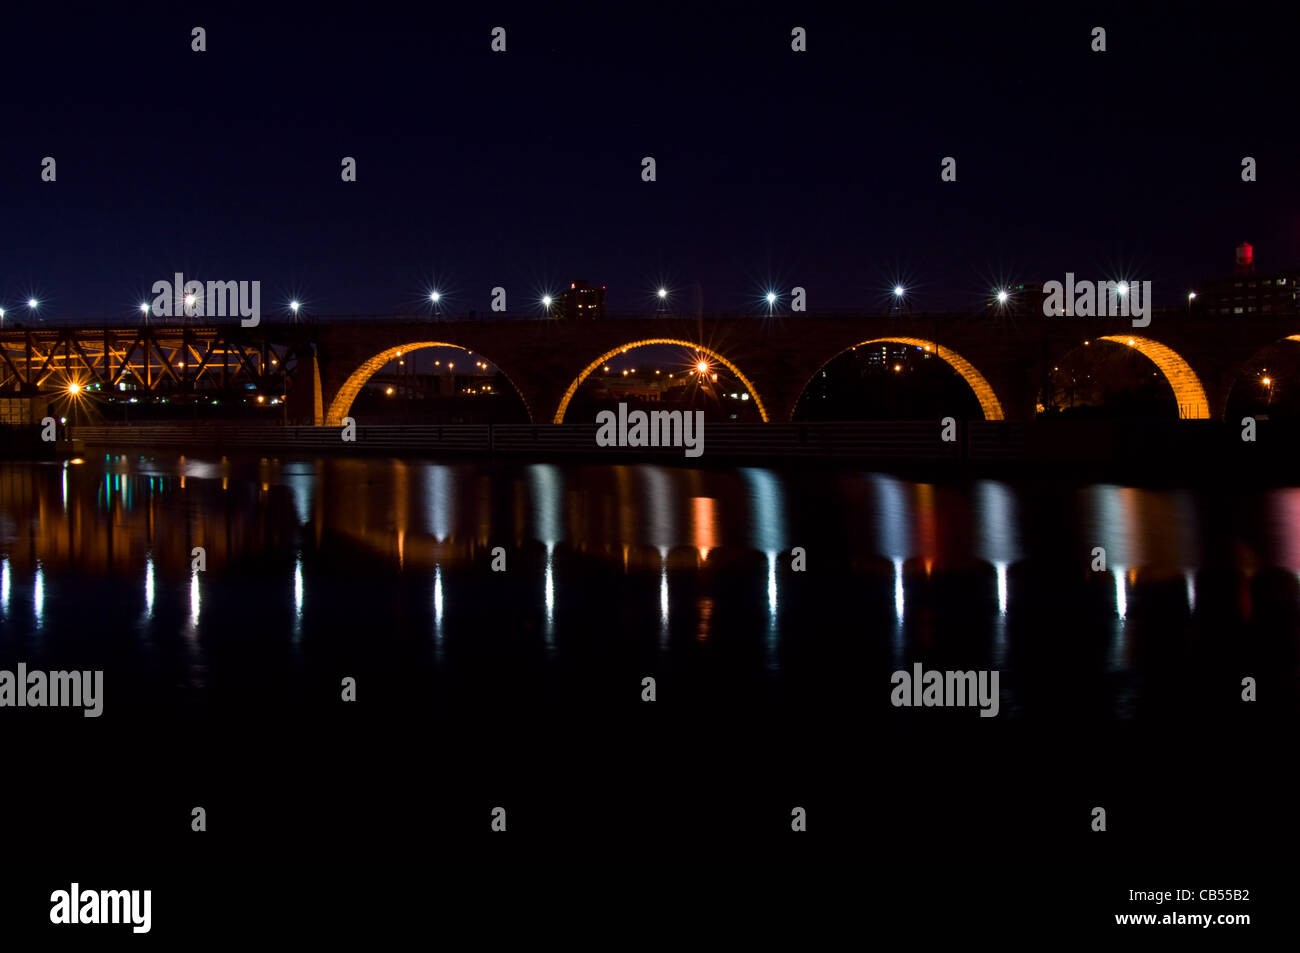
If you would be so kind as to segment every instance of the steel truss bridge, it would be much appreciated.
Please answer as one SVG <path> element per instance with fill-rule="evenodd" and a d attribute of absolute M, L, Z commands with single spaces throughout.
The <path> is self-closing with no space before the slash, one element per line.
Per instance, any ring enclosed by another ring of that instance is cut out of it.
<path fill-rule="evenodd" d="M 174 327 L 143 325 L 137 327 L 92 329 L 77 327 L 7 329 L 0 331 L 0 394 L 18 395 L 98 389 L 131 391 L 161 395 L 215 394 L 254 389 L 264 394 L 285 395 L 298 365 L 298 347 L 286 340 L 275 341 L 263 331 L 235 325 Z"/>

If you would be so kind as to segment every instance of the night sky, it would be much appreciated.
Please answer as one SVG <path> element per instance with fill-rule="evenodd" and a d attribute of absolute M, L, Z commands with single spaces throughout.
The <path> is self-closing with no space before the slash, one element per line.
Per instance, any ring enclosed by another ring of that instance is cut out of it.
<path fill-rule="evenodd" d="M 1194 280 L 1231 274 L 1234 245 L 1250 240 L 1261 272 L 1300 264 L 1300 127 L 1296 96 L 1297 19 L 1278 4 L 1135 12 L 1126 4 L 1041 5 L 1032 12 L 986 4 L 962 13 L 927 4 L 814 6 L 790 3 L 709 10 L 629 3 L 591 9 L 486 5 L 334 8 L 233 15 L 217 5 L 106 9 L 82 16 L 49 6 L 6 11 L 3 67 L 4 148 L 0 148 L 0 306 L 13 310 L 34 294 L 49 320 L 130 316 L 157 279 L 260 280 L 269 318 L 298 296 L 311 314 L 428 313 L 427 292 L 437 286 L 447 312 L 488 311 L 492 286 L 507 287 L 510 313 L 537 312 L 540 295 L 580 278 L 608 286 L 611 311 L 653 310 L 652 291 L 664 283 L 684 313 L 755 311 L 765 289 L 807 288 L 810 309 L 879 309 L 897 280 L 912 290 L 914 308 L 977 310 L 994 284 L 1079 276 L 1152 280 L 1157 306 L 1177 304 Z M 792 27 L 808 29 L 808 53 L 790 51 Z M 1241 182 L 1241 158 L 1258 159 L 1258 182 Z M 357 158 L 358 182 L 340 181 L 342 157 Z M 507 53 L 490 51 L 492 27 L 507 28 Z M 1092 26 L 1107 28 L 1107 52 L 1090 51 Z M 957 158 L 957 182 L 940 182 L 942 157 Z M 191 27 L 207 29 L 207 53 L 191 52 Z M 41 182 L 42 157 L 56 157 L 58 182 Z M 658 181 L 641 181 L 641 157 L 656 158 Z"/>

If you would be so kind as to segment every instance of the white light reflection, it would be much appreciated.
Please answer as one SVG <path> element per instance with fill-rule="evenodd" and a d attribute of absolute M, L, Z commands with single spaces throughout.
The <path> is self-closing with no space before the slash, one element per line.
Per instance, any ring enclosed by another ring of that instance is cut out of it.
<path fill-rule="evenodd" d="M 904 616 L 905 603 L 903 573 L 904 559 L 897 557 L 892 558 L 894 582 L 894 606 L 896 619 L 901 622 Z"/>
<path fill-rule="evenodd" d="M 561 517 L 562 485 L 558 468 L 549 464 L 534 464 L 527 467 L 527 478 L 530 494 L 530 515 L 535 536 L 542 541 L 546 549 L 544 590 L 545 608 L 545 622 L 544 637 L 548 653 L 554 649 L 554 609 L 555 605 L 554 554 L 555 546 L 562 536 Z"/>
<path fill-rule="evenodd" d="M 1021 558 L 1019 522 L 1015 496 L 1005 484 L 982 479 L 975 487 L 975 506 L 977 522 L 977 546 L 980 557 L 992 564 L 997 572 L 999 614 L 1007 613 L 1006 574 L 1009 566 Z"/>
<path fill-rule="evenodd" d="M 998 617 L 994 620 L 993 647 L 994 665 L 999 668 L 1003 667 L 1006 657 L 1008 597 L 1008 567 L 1023 557 L 1020 542 L 1019 519 L 1015 496 L 1007 485 L 996 481 L 980 480 L 975 487 L 975 507 L 977 522 L 978 551 L 981 558 L 991 563 L 995 570 Z"/>
<path fill-rule="evenodd" d="M 33 593 L 33 607 L 36 626 L 41 627 L 43 623 L 44 591 L 44 584 L 43 569 L 39 561 L 36 566 Z"/>
<path fill-rule="evenodd" d="M 66 460 L 63 467 L 61 483 L 62 491 L 62 505 L 64 510 L 67 511 L 68 481 L 68 471 L 67 473 L 68 464 Z"/>
<path fill-rule="evenodd" d="M 290 465 L 284 468 L 282 476 L 283 481 L 290 489 L 298 525 L 303 527 L 310 521 L 312 497 L 315 480 L 314 469 L 309 465 Z"/>
<path fill-rule="evenodd" d="M 155 592 L 155 587 L 154 566 L 151 553 L 146 555 L 145 591 L 146 611 L 147 618 L 152 619 L 154 614 Z"/>
<path fill-rule="evenodd" d="M 1000 616 L 1005 616 L 1007 612 L 1007 571 L 1008 567 L 1005 562 L 996 562 L 995 567 L 997 582 L 997 589 L 998 611 Z"/>
<path fill-rule="evenodd" d="M 1195 614 L 1197 597 L 1195 571 L 1189 568 L 1185 573 L 1186 591 L 1189 613 Z"/>
<path fill-rule="evenodd" d="M 868 478 L 875 495 L 875 507 L 876 551 L 890 558 L 893 569 L 893 578 L 895 623 L 893 633 L 893 651 L 895 666 L 903 663 L 905 604 L 903 570 L 905 560 L 915 548 L 910 497 L 900 480 L 880 474 L 870 474 Z"/>
<path fill-rule="evenodd" d="M 1090 547 L 1102 546 L 1115 583 L 1114 603 L 1115 619 L 1110 657 L 1111 671 L 1122 671 L 1126 666 L 1128 637 L 1127 626 L 1128 602 L 1128 567 L 1138 567 L 1147 563 L 1139 516 L 1140 490 L 1108 484 L 1098 484 L 1086 490 L 1085 510 L 1090 516 Z M 1121 709 L 1125 703 L 1122 698 L 1119 702 Z"/>
<path fill-rule="evenodd" d="M 11 585 L 10 566 L 8 557 L 4 557 L 0 562 L 0 608 L 7 618 L 9 610 L 10 594 Z"/>
<path fill-rule="evenodd" d="M 527 479 L 530 497 L 530 516 L 534 537 L 547 545 L 552 545 L 562 539 L 561 520 L 561 495 L 562 485 L 558 468 L 549 464 L 534 464 L 527 467 Z"/>
<path fill-rule="evenodd" d="M 455 493 L 454 471 L 450 467 L 442 465 L 429 465 L 428 470 L 428 478 L 425 484 L 425 508 L 428 528 L 440 544 L 452 534 L 452 515 Z"/>
<path fill-rule="evenodd" d="M 1114 566 L 1112 569 L 1115 581 L 1115 599 L 1116 617 L 1113 623 L 1113 633 L 1109 661 L 1109 669 L 1113 672 L 1119 672 L 1126 669 L 1127 637 L 1127 625 L 1126 621 L 1127 609 L 1126 574 L 1123 566 Z M 1126 712 L 1132 699 L 1129 693 L 1121 692 L 1116 700 L 1117 712 Z"/>
<path fill-rule="evenodd" d="M 294 570 L 294 597 L 295 619 L 295 633 L 300 632 L 304 602 L 304 592 L 302 562 L 302 555 L 300 551 L 296 556 Z"/>
<path fill-rule="evenodd" d="M 669 607 L 667 549 L 661 547 L 659 551 L 661 559 L 660 598 L 660 610 L 661 622 L 666 625 L 668 617 Z"/>
<path fill-rule="evenodd" d="M 658 547 L 661 560 L 661 567 L 659 597 L 660 619 L 660 651 L 667 649 L 669 634 L 669 594 L 667 557 L 669 551 L 667 547 Z"/>
<path fill-rule="evenodd" d="M 553 560 L 554 544 L 547 542 L 546 547 L 545 576 L 545 617 L 546 621 L 545 634 L 545 640 L 548 651 L 553 650 L 554 630 L 554 614 L 555 598 Z"/>
<path fill-rule="evenodd" d="M 659 549 L 665 558 L 668 551 L 677 541 L 677 531 L 673 501 L 675 497 L 671 478 L 661 466 L 639 466 L 637 472 L 643 484 L 642 495 L 646 525 L 646 542 Z"/>
<path fill-rule="evenodd" d="M 199 575 L 199 571 L 192 571 L 190 591 L 190 616 L 189 623 L 192 628 L 197 628 L 200 615 L 200 598 Z"/>
<path fill-rule="evenodd" d="M 778 604 L 778 593 L 776 575 L 776 566 L 777 552 L 767 552 L 768 573 L 767 588 L 769 613 L 772 617 L 776 616 Z"/>
<path fill-rule="evenodd" d="M 879 474 L 872 474 L 869 478 L 876 495 L 877 527 L 877 551 L 895 560 L 900 565 L 915 549 L 911 523 L 911 512 L 909 496 L 901 482 L 897 479 Z"/>
<path fill-rule="evenodd" d="M 786 550 L 789 545 L 783 491 L 779 478 L 771 471 L 759 468 L 742 468 L 740 472 L 747 485 L 750 510 L 750 543 L 756 549 L 765 553 L 767 560 L 767 595 L 769 612 L 766 645 L 768 671 L 775 671 L 777 664 L 777 651 L 779 644 L 778 611 L 779 600 L 776 567 L 778 555 Z"/>
<path fill-rule="evenodd" d="M 441 660 L 443 648 L 443 635 L 444 601 L 441 567 L 435 564 L 434 588 L 433 592 L 435 657 Z"/>

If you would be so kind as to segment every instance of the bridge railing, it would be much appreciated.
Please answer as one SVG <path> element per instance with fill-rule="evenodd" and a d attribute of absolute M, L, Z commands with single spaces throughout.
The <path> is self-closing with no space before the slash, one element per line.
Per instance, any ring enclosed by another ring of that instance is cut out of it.
<path fill-rule="evenodd" d="M 574 454 L 608 455 L 647 454 L 684 455 L 684 448 L 599 447 L 596 424 L 533 425 L 529 424 L 357 425 L 354 444 L 341 441 L 341 427 L 280 426 L 219 423 L 122 426 L 76 426 L 71 436 L 89 446 L 236 449 L 375 451 L 414 455 L 446 453 L 523 455 Z M 703 436 L 703 456 L 757 456 L 906 460 L 961 459 L 974 446 L 977 452 L 995 456 L 1014 454 L 1018 436 L 981 437 L 979 444 L 940 440 L 939 425 L 931 421 L 837 422 L 753 424 L 721 423 L 706 426 Z"/>

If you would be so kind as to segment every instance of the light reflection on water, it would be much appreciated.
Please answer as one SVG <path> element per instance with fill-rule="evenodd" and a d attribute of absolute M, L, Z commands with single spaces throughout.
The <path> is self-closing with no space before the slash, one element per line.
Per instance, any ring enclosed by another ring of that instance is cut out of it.
<path fill-rule="evenodd" d="M 499 574 L 526 632 L 531 612 L 547 658 L 563 650 L 565 619 L 607 596 L 604 564 L 620 578 L 651 580 L 639 609 L 650 618 L 660 653 L 682 637 L 708 644 L 740 606 L 762 620 L 754 634 L 767 673 L 781 673 L 786 644 L 809 624 L 805 584 L 834 578 L 840 586 L 835 624 L 849 639 L 887 632 L 888 658 L 897 666 L 934 640 L 944 606 L 943 587 L 974 572 L 978 591 L 965 595 L 970 637 L 993 668 L 1009 664 L 1018 606 L 1031 596 L 1020 582 L 1030 570 L 1108 582 L 1087 597 L 1108 602 L 1106 668 L 1121 676 L 1133 671 L 1134 606 L 1143 604 L 1145 587 L 1175 579 L 1188 616 L 1195 616 L 1204 567 L 1227 564 L 1235 572 L 1244 617 L 1251 613 L 1250 579 L 1271 566 L 1300 577 L 1300 489 L 1265 490 L 1224 533 L 1206 525 L 1212 502 L 1201 491 L 1139 489 L 1108 484 L 1061 488 L 1045 502 L 1025 489 L 997 479 L 938 485 L 875 473 L 786 473 L 757 466 L 709 472 L 656 465 L 562 466 L 553 464 L 495 465 L 371 459 L 212 460 L 109 455 L 77 467 L 0 464 L 0 609 L 7 641 L 46 627 L 48 588 L 64 597 L 65 577 L 137 578 L 135 610 L 145 627 L 171 627 L 170 588 L 188 575 L 187 611 L 179 630 L 199 682 L 206 667 L 205 647 L 222 634 L 206 630 L 208 587 L 225 585 L 220 567 L 254 565 L 273 591 L 281 577 L 286 629 L 297 646 L 330 620 L 314 614 L 317 566 L 325 557 L 349 560 L 368 572 L 380 567 L 423 584 L 425 632 L 440 663 L 450 634 L 472 613 L 495 546 L 507 548 L 509 570 Z M 189 571 L 190 549 L 206 547 L 209 572 Z M 807 569 L 795 573 L 791 550 L 802 547 Z M 1134 702 L 1132 680 L 1120 690 L 1119 707 Z M 1095 548 L 1104 550 L 1105 570 L 1093 568 Z"/>

